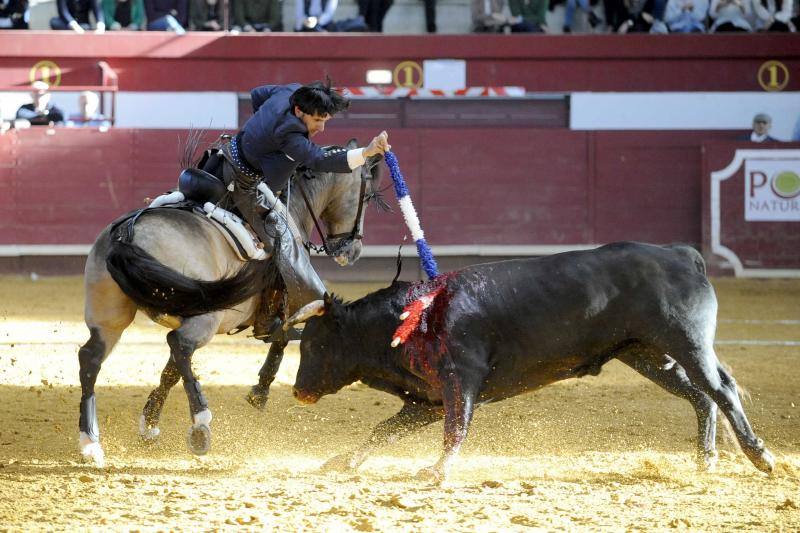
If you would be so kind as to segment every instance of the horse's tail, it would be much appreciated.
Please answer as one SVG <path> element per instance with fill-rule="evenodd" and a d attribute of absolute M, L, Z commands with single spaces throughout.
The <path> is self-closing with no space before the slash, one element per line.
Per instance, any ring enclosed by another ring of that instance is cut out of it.
<path fill-rule="evenodd" d="M 139 306 L 182 317 L 193 316 L 230 308 L 260 293 L 268 281 L 266 274 L 267 266 L 262 261 L 248 261 L 236 274 L 212 281 L 207 281 L 191 278 L 161 263 L 145 250 L 133 243 L 113 239 L 106 258 L 106 265 L 109 273 L 125 294 Z"/>

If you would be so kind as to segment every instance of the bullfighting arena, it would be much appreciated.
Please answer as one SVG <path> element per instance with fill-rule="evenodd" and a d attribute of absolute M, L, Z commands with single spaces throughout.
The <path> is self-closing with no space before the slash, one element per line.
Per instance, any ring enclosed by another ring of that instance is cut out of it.
<path fill-rule="evenodd" d="M 715 279 L 720 305 L 717 351 L 750 395 L 744 407 L 755 429 L 779 462 L 771 478 L 757 471 L 720 433 L 720 459 L 716 473 L 697 473 L 692 459 L 696 420 L 689 404 L 670 395 L 617 362 L 609 363 L 599 376 L 566 381 L 520 397 L 479 409 L 451 479 L 441 488 L 413 480 L 413 473 L 436 460 L 441 448 L 442 422 L 381 451 L 354 474 L 320 473 L 320 464 L 365 439 L 373 425 L 397 411 L 399 400 L 356 384 L 311 406 L 299 406 L 290 390 L 298 362 L 298 346 L 290 346 L 264 413 L 255 410 L 243 400 L 266 354 L 265 346 L 244 336 L 220 337 L 195 355 L 195 366 L 214 413 L 211 452 L 196 458 L 187 451 L 188 407 L 182 387 L 174 388 L 163 413 L 161 441 L 151 446 L 138 442 L 138 415 L 168 356 L 164 330 L 140 314 L 100 373 L 96 395 L 107 466 L 103 470 L 81 463 L 77 447 L 79 396 L 77 351 L 88 335 L 82 320 L 82 278 L 0 277 L 0 530 L 153 529 L 206 530 L 236 527 L 250 530 L 421 531 L 591 530 L 796 531 L 800 526 L 800 387 L 797 376 L 800 349 L 800 281 Z M 334 285 L 334 290 L 353 299 L 376 287 Z"/>

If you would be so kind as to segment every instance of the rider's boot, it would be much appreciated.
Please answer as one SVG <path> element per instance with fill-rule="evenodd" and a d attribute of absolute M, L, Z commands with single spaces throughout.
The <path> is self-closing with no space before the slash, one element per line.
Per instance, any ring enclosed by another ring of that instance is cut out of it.
<path fill-rule="evenodd" d="M 312 300 L 322 299 L 327 289 L 311 265 L 310 257 L 300 238 L 300 233 L 285 207 L 266 186 L 256 189 L 258 182 L 255 178 L 238 173 L 228 164 L 226 169 L 236 181 L 232 197 L 240 211 L 265 245 L 265 251 L 272 254 L 285 285 L 287 298 L 284 311 L 288 317 Z"/>
<path fill-rule="evenodd" d="M 284 291 L 268 287 L 262 292 L 261 299 L 256 315 L 253 327 L 253 337 L 269 343 L 277 331 L 282 331 L 280 326 L 285 318 L 282 312 L 282 306 L 284 298 Z"/>

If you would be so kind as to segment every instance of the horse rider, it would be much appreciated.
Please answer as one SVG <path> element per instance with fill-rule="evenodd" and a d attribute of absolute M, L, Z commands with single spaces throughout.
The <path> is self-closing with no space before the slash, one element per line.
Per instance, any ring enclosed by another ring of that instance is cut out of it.
<path fill-rule="evenodd" d="M 284 205 L 274 196 L 286 188 L 296 168 L 301 164 L 314 171 L 345 173 L 365 164 L 366 158 L 389 151 L 388 136 L 384 130 L 365 147 L 347 150 L 324 151 L 309 139 L 324 130 L 325 125 L 335 114 L 348 108 L 350 101 L 332 88 L 329 80 L 324 84 L 318 81 L 310 84 L 266 85 L 252 89 L 251 96 L 254 114 L 232 140 L 223 147 L 223 171 L 226 183 L 234 182 L 232 198 L 241 213 L 273 256 L 286 288 L 286 315 L 290 314 L 309 302 L 323 297 L 326 288 L 311 265 L 310 258 Z M 280 310 L 283 294 L 273 292 L 262 296 L 262 303 L 254 325 L 254 337 L 265 338 L 276 325 L 272 320 Z M 256 189 L 261 181 L 268 187 Z"/>

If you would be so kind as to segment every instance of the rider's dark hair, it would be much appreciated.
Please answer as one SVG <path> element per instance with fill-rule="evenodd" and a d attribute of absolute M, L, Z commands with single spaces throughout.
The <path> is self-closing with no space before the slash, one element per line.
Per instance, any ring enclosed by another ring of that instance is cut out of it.
<path fill-rule="evenodd" d="M 298 106 L 302 112 L 312 115 L 318 115 L 322 116 L 327 115 L 333 116 L 339 112 L 349 108 L 350 101 L 339 92 L 331 87 L 331 81 L 328 77 L 325 83 L 317 81 L 301 87 L 294 92 L 290 98 L 291 110 Z"/>

